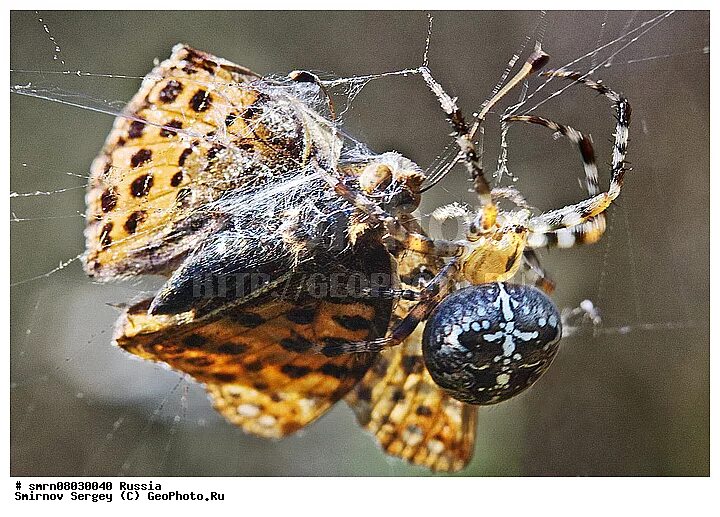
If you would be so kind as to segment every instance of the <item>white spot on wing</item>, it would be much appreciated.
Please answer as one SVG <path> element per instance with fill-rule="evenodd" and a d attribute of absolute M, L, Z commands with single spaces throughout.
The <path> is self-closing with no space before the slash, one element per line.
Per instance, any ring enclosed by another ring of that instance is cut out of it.
<path fill-rule="evenodd" d="M 236 411 L 239 415 L 252 418 L 260 414 L 260 408 L 253 404 L 249 404 L 245 403 L 247 404 L 242 404 L 238 406 Z"/>
<path fill-rule="evenodd" d="M 263 415 L 257 420 L 260 425 L 264 427 L 270 427 L 274 426 L 277 422 L 277 420 L 274 416 L 270 415 Z"/>

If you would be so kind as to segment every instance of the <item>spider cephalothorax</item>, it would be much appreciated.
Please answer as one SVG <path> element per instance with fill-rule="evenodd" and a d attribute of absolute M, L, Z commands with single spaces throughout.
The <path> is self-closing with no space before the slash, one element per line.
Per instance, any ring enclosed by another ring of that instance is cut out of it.
<path fill-rule="evenodd" d="M 505 281 L 515 276 L 522 264 L 523 253 L 527 244 L 528 230 L 523 224 L 509 223 L 500 225 L 497 221 L 492 227 L 476 235 L 470 235 L 464 244 L 465 248 L 464 254 L 461 258 L 461 272 L 463 277 L 472 284 Z"/>

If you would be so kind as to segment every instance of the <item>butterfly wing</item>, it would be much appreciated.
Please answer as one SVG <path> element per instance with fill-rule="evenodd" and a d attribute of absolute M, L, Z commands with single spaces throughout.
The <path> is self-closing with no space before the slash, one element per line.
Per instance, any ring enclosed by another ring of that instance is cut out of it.
<path fill-rule="evenodd" d="M 453 399 L 435 384 L 424 365 L 421 346 L 424 322 L 398 347 L 383 351 L 375 364 L 347 396 L 346 400 L 353 409 L 360 424 L 373 434 L 381 447 L 389 454 L 414 464 L 421 465 L 436 471 L 458 471 L 465 467 L 473 455 L 477 414 L 477 408 Z M 399 253 L 398 272 L 404 287 L 418 287 L 438 269 L 432 258 L 408 251 Z M 411 307 L 407 302 L 399 302 L 392 317 L 396 320 L 401 319 Z"/>
<path fill-rule="evenodd" d="M 391 257 L 379 242 L 364 240 L 358 248 L 339 254 L 334 264 L 327 264 L 322 276 L 315 273 L 308 279 L 302 270 L 297 271 L 291 289 L 268 289 L 248 303 L 241 303 L 197 317 L 194 310 L 176 314 L 148 314 L 151 299 L 133 306 L 120 318 L 116 332 L 116 343 L 125 350 L 146 359 L 163 362 L 205 384 L 218 411 L 230 421 L 252 434 L 277 438 L 290 434 L 316 419 L 347 393 L 365 374 L 378 355 L 369 353 L 328 357 L 317 351 L 327 344 L 334 344 L 339 340 L 360 341 L 382 337 L 388 329 L 393 300 L 353 295 L 355 288 L 347 279 L 353 275 L 362 276 L 383 272 L 389 275 L 392 267 Z M 320 290 L 297 288 L 303 278 Z M 319 281 L 329 281 L 325 290 Z"/>
<path fill-rule="evenodd" d="M 318 126 L 319 117 L 284 88 L 272 88 L 252 72 L 220 58 L 177 44 L 170 58 L 157 66 L 144 80 L 140 89 L 117 119 L 101 153 L 92 164 L 87 215 L 85 269 L 92 276 L 102 279 L 124 275 L 165 272 L 174 268 L 186 253 L 222 224 L 222 220 L 206 213 L 196 214 L 196 208 L 206 205 L 228 190 L 240 187 L 254 187 L 278 180 L 278 170 L 288 175 L 304 165 L 314 153 L 331 153 L 330 148 L 339 148 L 335 138 Z"/>
<path fill-rule="evenodd" d="M 424 366 L 420 347 L 421 327 L 407 339 L 401 347 L 383 352 L 367 374 L 345 398 L 354 410 L 360 424 L 373 434 L 381 447 L 389 454 L 436 471 L 458 471 L 465 467 L 472 457 L 474 446 L 477 408 L 452 399 L 435 384 Z"/>
<path fill-rule="evenodd" d="M 286 301 L 267 298 L 264 302 L 227 311 L 222 317 L 198 323 L 183 323 L 183 316 L 148 316 L 147 311 L 149 301 L 131 307 L 120 321 L 116 338 L 117 344 L 129 352 L 149 360 L 161 361 L 205 384 L 217 410 L 232 423 L 255 435 L 277 438 L 290 434 L 316 419 L 347 393 L 364 374 L 375 359 L 375 354 L 358 354 L 330 357 L 307 351 L 313 344 L 336 339 L 371 339 L 383 334 L 387 325 L 387 311 L 385 318 L 375 311 L 388 309 L 363 303 L 335 303 L 325 300 L 310 298 L 294 301 Z M 367 322 L 360 328 L 346 322 Z"/>

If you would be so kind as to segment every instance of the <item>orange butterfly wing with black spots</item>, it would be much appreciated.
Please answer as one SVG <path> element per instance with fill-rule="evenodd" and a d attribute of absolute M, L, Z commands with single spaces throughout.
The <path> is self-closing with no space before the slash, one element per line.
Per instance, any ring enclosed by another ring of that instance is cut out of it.
<path fill-rule="evenodd" d="M 381 447 L 389 454 L 436 471 L 457 471 L 463 469 L 472 457 L 474 448 L 477 408 L 453 399 L 434 383 L 423 363 L 420 342 L 423 324 L 399 347 L 382 352 L 376 363 L 346 398 L 355 412 L 360 424 L 373 434 Z"/>
<path fill-rule="evenodd" d="M 296 99 L 279 89 L 262 88 L 266 84 L 253 72 L 227 61 L 182 45 L 176 45 L 170 58 L 157 66 L 144 80 L 140 89 L 117 119 L 101 153 L 92 164 L 90 186 L 87 196 L 87 215 L 85 267 L 88 274 L 101 279 L 134 274 L 168 272 L 205 236 L 219 225 L 211 216 L 195 214 L 194 210 L 216 199 L 227 190 L 271 179 L 275 170 L 286 170 L 303 165 L 318 148 L 326 152 L 335 145 L 335 138 L 314 123 L 316 116 Z"/>
<path fill-rule="evenodd" d="M 366 375 L 348 395 L 346 399 L 355 412 L 360 424 L 373 434 L 381 447 L 389 454 L 436 471 L 457 471 L 463 469 L 473 456 L 477 415 L 477 407 L 455 400 L 436 385 L 424 365 L 421 344 L 425 323 L 421 324 L 400 346 L 383 351 Z M 432 258 L 408 251 L 402 251 L 398 260 L 398 272 L 404 287 L 420 287 L 419 278 L 431 278 L 437 269 L 437 265 Z M 393 319 L 398 321 L 406 314 L 410 306 L 407 302 L 400 302 L 395 308 Z M 421 231 L 418 225 L 415 231 Z"/>
<path fill-rule="evenodd" d="M 115 342 L 128 352 L 149 360 L 160 361 L 206 385 L 216 407 L 228 420 L 250 433 L 265 437 L 279 438 L 295 431 L 315 420 L 346 394 L 364 375 L 377 356 L 373 353 L 336 356 L 331 353 L 338 341 L 363 341 L 385 336 L 392 313 L 392 299 L 363 295 L 354 283 L 342 282 L 321 286 L 319 279 L 363 277 L 379 273 L 392 274 L 393 262 L 389 252 L 371 235 L 364 235 L 354 248 L 347 248 L 323 263 L 319 254 L 283 277 L 283 283 L 259 286 L 245 297 L 231 300 L 209 310 L 200 298 L 189 311 L 166 314 L 150 314 L 151 299 L 129 308 L 119 320 L 115 335 Z"/>
<path fill-rule="evenodd" d="M 152 316 L 147 314 L 149 300 L 131 307 L 120 321 L 116 333 L 116 343 L 129 352 L 149 360 L 161 361 L 205 384 L 217 410 L 229 421 L 249 433 L 264 437 L 278 438 L 288 435 L 310 423 L 324 413 L 362 378 L 377 356 L 369 353 L 328 357 L 311 349 L 317 344 L 338 339 L 363 340 L 384 335 L 390 315 L 389 304 L 351 303 L 306 297 L 301 300 L 286 301 L 270 295 L 254 303 L 228 310 L 221 315 L 194 322 L 190 313 L 170 316 Z"/>

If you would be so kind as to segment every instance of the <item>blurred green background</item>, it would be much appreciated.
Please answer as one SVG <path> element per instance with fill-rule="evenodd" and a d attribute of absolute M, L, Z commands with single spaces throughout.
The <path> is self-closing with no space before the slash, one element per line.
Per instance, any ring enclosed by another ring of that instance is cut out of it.
<path fill-rule="evenodd" d="M 602 310 L 603 325 L 596 334 L 589 328 L 566 340 L 552 369 L 531 391 L 496 407 L 480 409 L 476 455 L 465 475 L 709 475 L 709 56 L 709 13 L 679 11 L 641 37 L 594 74 L 630 98 L 634 112 L 629 158 L 633 167 L 620 200 L 612 210 L 607 236 L 596 246 L 543 253 L 544 263 L 558 284 L 555 299 L 559 307 L 574 307 L 588 297 Z M 141 298 L 159 284 L 153 279 L 103 285 L 89 281 L 76 260 L 58 273 L 11 288 L 11 475 L 423 475 L 428 473 L 384 456 L 343 403 L 302 433 L 277 443 L 246 436 L 215 414 L 199 385 L 159 366 L 132 358 L 109 344 L 118 304 Z M 14 70 L 11 85 L 32 83 L 42 93 L 63 95 L 74 104 L 123 108 L 156 58 L 165 59 L 174 43 L 184 42 L 265 74 L 307 69 L 344 77 L 416 67 L 422 60 L 428 22 L 423 12 L 40 12 L 61 50 L 57 53 L 34 12 L 11 13 L 11 65 Z M 11 222 L 11 282 L 18 282 L 47 272 L 83 251 L 84 180 L 68 174 L 85 175 L 112 124 L 112 116 L 40 99 L 11 95 L 11 191 L 70 191 L 12 199 L 14 218 L 32 220 Z M 436 12 L 429 57 L 433 73 L 469 114 L 488 96 L 511 57 L 541 20 L 537 12 Z M 435 100 L 418 77 L 393 77 L 367 83 L 345 116 L 345 129 L 377 151 L 396 149 L 426 168 L 449 142 L 449 129 Z M 539 128 L 521 127 L 510 132 L 510 170 L 520 179 L 516 184 L 533 205 L 545 210 L 580 200 L 583 171 L 574 148 Z M 545 18 L 543 45 L 555 68 L 578 58 L 659 14 L 644 12 L 549 12 Z M 607 100 L 573 87 L 535 112 L 593 134 L 600 163 L 609 162 L 614 121 Z M 460 169 L 426 195 L 421 213 L 452 201 L 473 201 Z M 491 171 L 499 148 L 496 116 L 487 132 L 485 163 Z M 574 67 L 584 72 L 612 52 L 580 60 Z M 66 69 L 94 74 L 57 74 Z M 534 78 L 530 91 L 543 82 Z"/>

